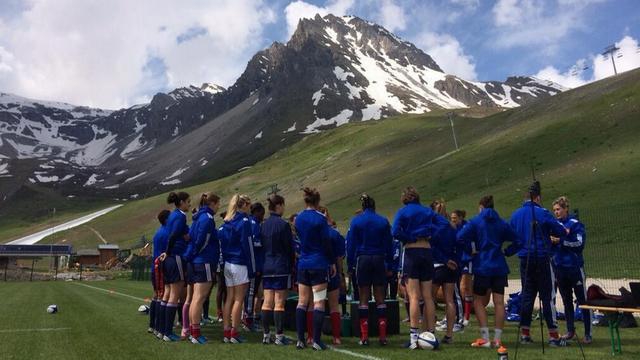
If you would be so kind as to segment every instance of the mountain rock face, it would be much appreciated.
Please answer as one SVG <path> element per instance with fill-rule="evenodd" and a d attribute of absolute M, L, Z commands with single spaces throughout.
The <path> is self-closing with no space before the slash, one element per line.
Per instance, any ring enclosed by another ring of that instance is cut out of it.
<path fill-rule="evenodd" d="M 55 189 L 67 197 L 89 193 L 96 196 L 138 197 L 177 186 L 224 176 L 250 165 L 309 134 L 351 122 L 373 120 L 404 113 L 422 113 L 444 108 L 489 107 L 511 108 L 564 91 L 558 84 L 529 77 L 510 77 L 504 82 L 470 82 L 445 73 L 429 55 L 379 26 L 356 17 L 317 16 L 312 19 L 301 19 L 295 33 L 286 44 L 276 43 L 254 55 L 235 84 L 227 89 L 211 84 L 178 88 L 166 94 L 158 92 L 149 103 L 114 111 L 26 99 L 15 95 L 0 93 L 0 187 L 6 200 L 23 187 Z"/>

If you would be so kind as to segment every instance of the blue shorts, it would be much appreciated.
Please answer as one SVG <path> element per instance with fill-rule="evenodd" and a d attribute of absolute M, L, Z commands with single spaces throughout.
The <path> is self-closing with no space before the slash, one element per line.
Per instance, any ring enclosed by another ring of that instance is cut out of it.
<path fill-rule="evenodd" d="M 473 294 L 480 296 L 485 296 L 490 289 L 493 293 L 500 294 L 504 295 L 504 289 L 507 287 L 508 283 L 507 275 L 488 276 L 474 275 L 473 282 Z"/>
<path fill-rule="evenodd" d="M 263 290 L 286 290 L 292 288 L 291 279 L 291 275 L 286 275 L 282 276 L 266 276 L 262 278 L 263 284 Z"/>
<path fill-rule="evenodd" d="M 335 290 L 340 289 L 341 281 L 341 277 L 339 273 L 337 273 L 332 277 L 330 278 L 328 282 L 328 286 L 327 291 L 330 292 Z"/>
<path fill-rule="evenodd" d="M 434 269 L 433 283 L 440 285 L 450 283 L 458 283 L 458 271 L 449 269 L 445 264 Z"/>
<path fill-rule="evenodd" d="M 305 269 L 307 270 L 298 269 L 297 278 L 297 283 L 308 286 L 313 286 L 328 283 L 328 271 L 325 269 Z"/>
<path fill-rule="evenodd" d="M 172 256 L 167 256 L 163 262 L 164 280 L 164 284 L 171 284 L 176 283 L 181 281 L 185 281 L 186 263 L 179 255 L 170 255 Z"/>
<path fill-rule="evenodd" d="M 408 279 L 417 279 L 421 282 L 432 281 L 434 269 L 431 249 L 425 248 L 409 248 L 404 250 L 403 261 L 403 276 Z"/>
<path fill-rule="evenodd" d="M 215 282 L 214 272 L 215 266 L 209 263 L 188 263 L 187 268 L 188 281 L 190 284 L 197 283 Z"/>
<path fill-rule="evenodd" d="M 356 268 L 356 275 L 358 286 L 362 287 L 379 286 L 385 286 L 387 281 L 384 257 L 381 255 L 361 255 L 357 257 Z"/>

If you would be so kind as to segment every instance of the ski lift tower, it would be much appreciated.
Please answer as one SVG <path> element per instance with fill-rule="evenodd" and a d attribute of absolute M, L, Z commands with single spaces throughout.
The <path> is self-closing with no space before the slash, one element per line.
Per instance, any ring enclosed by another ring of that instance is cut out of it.
<path fill-rule="evenodd" d="M 621 49 L 614 44 L 612 45 L 607 46 L 602 54 L 605 58 L 605 60 L 608 55 L 611 59 L 614 71 L 614 75 L 617 75 L 617 71 L 615 63 L 614 56 L 618 50 L 620 50 Z M 617 57 L 619 57 L 623 54 L 618 54 L 621 55 Z"/>

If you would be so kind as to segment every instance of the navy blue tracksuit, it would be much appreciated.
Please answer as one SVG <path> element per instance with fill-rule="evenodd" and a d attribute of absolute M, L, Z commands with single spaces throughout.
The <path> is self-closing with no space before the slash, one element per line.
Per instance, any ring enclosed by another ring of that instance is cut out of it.
<path fill-rule="evenodd" d="M 520 271 L 522 286 L 522 316 L 520 324 L 523 329 L 529 329 L 531 323 L 534 301 L 538 293 L 542 302 L 542 308 L 544 317 L 550 332 L 557 331 L 557 326 L 555 308 L 553 301 L 555 297 L 555 277 L 550 258 L 552 254 L 550 235 L 560 237 L 567 234 L 564 225 L 556 220 L 550 212 L 533 201 L 525 201 L 522 207 L 516 210 L 511 216 L 510 225 L 518 236 L 519 244 Z M 532 213 L 532 206 L 537 221 L 536 232 L 533 239 L 531 239 Z M 527 272 L 527 258 L 529 258 L 529 267 Z"/>
<path fill-rule="evenodd" d="M 563 300 L 568 332 L 575 332 L 573 298 L 573 294 L 575 294 L 578 305 L 582 305 L 586 303 L 586 279 L 584 269 L 584 262 L 582 254 L 585 245 L 586 237 L 585 228 L 583 224 L 571 216 L 561 220 L 564 226 L 570 230 L 570 234 L 560 238 L 560 243 L 553 246 L 553 264 L 556 270 L 556 278 L 558 287 Z M 583 317 L 586 336 L 591 336 L 591 310 L 584 310 Z"/>

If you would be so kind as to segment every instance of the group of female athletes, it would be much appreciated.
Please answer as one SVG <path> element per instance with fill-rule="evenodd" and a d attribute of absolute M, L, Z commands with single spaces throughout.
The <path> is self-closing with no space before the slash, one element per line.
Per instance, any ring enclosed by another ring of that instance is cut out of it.
<path fill-rule="evenodd" d="M 297 349 L 325 350 L 321 335 L 328 301 L 334 346 L 341 344 L 340 329 L 339 293 L 345 288 L 343 265 L 345 259 L 357 302 L 361 345 L 369 345 L 369 299 L 375 300 L 380 345 L 387 345 L 386 295 L 396 299 L 398 283 L 406 303 L 410 326 L 409 349 L 417 349 L 420 330 L 434 332 L 436 328 L 435 298 L 441 288 L 446 308 L 446 319 L 439 323 L 446 333 L 439 343 L 452 343 L 454 328 L 468 321 L 472 305 L 479 321 L 481 337 L 472 343 L 473 347 L 502 347 L 501 335 L 504 324 L 504 291 L 509 270 L 504 256 L 518 253 L 522 261 L 530 261 L 531 240 L 549 244 L 548 265 L 574 267 L 584 276 L 581 252 L 584 245 L 584 226 L 568 215 L 568 200 L 562 198 L 553 203 L 557 219 L 549 220 L 550 212 L 540 207 L 539 185 L 537 197 L 532 196 L 512 215 L 510 223 L 503 221 L 495 210 L 492 196 L 482 197 L 479 202 L 479 214 L 467 222 L 464 211 L 456 210 L 449 216 L 442 201 L 435 201 L 429 206 L 423 206 L 416 188 L 408 187 L 401 194 L 402 206 L 396 214 L 393 224 L 377 213 L 375 200 L 365 193 L 360 197 L 361 207 L 351 221 L 345 240 L 337 230 L 327 208 L 320 205 L 320 194 L 315 189 L 303 188 L 305 209 L 285 221 L 285 199 L 276 193 L 267 198 L 269 215 L 265 220 L 265 208 L 259 203 L 252 203 L 248 196 L 237 194 L 231 198 L 221 226 L 216 228 L 215 217 L 222 199 L 211 192 L 200 194 L 193 212 L 191 226 L 187 226 L 187 214 L 192 210 L 192 200 L 186 192 L 169 193 L 168 202 L 176 207 L 173 211 L 162 210 L 157 217 L 161 225 L 153 239 L 153 278 L 154 297 L 150 307 L 149 331 L 164 341 L 188 340 L 196 345 L 208 343 L 200 328 L 204 309 L 208 312 L 208 300 L 213 285 L 218 281 L 219 311 L 222 303 L 223 342 L 238 344 L 246 341 L 239 331 L 241 326 L 257 328 L 253 322 L 254 308 L 261 305 L 256 296 L 261 285 L 263 290 L 261 316 L 264 344 L 288 345 L 290 341 L 284 334 L 285 304 L 289 291 L 297 287 L 298 299 L 295 314 Z M 545 279 L 526 279 L 523 274 L 523 317 L 521 343 L 531 342 L 526 318 L 537 292 L 544 298 Z M 568 334 L 559 338 L 554 318 L 547 322 L 552 344 L 559 346 L 576 337 L 573 323 L 568 323 Z M 561 292 L 568 314 L 574 290 L 580 304 L 585 301 L 572 278 L 566 280 Z M 523 209 L 541 210 L 540 230 L 532 234 L 523 224 L 530 220 Z M 489 339 L 486 307 L 492 295 L 495 308 L 495 329 L 493 341 Z M 182 335 L 173 333 L 176 313 L 181 314 Z M 585 341 L 590 340 L 590 329 L 586 329 Z M 535 263 L 544 268 L 542 256 Z M 271 323 L 275 324 L 275 336 L 271 334 Z M 466 303 L 462 309 L 461 288 Z M 508 248 L 503 249 L 504 242 L 512 242 Z"/>

